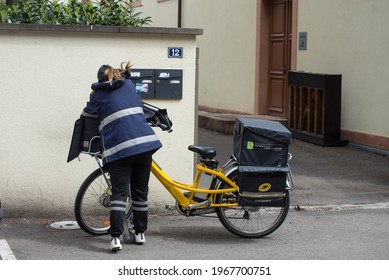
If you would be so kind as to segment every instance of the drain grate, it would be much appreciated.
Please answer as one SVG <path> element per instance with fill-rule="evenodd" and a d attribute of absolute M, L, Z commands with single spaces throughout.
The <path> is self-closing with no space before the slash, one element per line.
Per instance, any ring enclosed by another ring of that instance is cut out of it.
<path fill-rule="evenodd" d="M 58 229 L 81 229 L 76 221 L 58 221 L 60 222 L 55 222 L 49 225 L 53 228 Z"/>

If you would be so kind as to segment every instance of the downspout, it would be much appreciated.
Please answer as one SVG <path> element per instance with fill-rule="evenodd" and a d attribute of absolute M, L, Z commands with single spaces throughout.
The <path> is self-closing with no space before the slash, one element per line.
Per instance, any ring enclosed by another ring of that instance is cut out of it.
<path fill-rule="evenodd" d="M 178 0 L 178 20 L 177 27 L 180 28 L 182 27 L 182 0 Z"/>

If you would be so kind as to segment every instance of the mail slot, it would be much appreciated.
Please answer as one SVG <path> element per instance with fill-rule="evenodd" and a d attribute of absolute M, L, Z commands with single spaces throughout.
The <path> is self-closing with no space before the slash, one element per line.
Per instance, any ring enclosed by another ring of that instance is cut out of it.
<path fill-rule="evenodd" d="M 143 99 L 151 99 L 155 97 L 154 76 L 154 69 L 131 69 L 131 75 L 130 80 L 134 83 L 136 90 L 136 91 L 140 96 Z"/>
<path fill-rule="evenodd" d="M 167 70 L 159 69 L 155 71 L 155 98 L 166 99 L 182 99 L 182 78 L 183 70 Z"/>

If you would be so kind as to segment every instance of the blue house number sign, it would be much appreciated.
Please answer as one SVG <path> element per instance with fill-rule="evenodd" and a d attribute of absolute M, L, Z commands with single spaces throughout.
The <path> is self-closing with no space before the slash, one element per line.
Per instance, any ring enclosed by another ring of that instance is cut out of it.
<path fill-rule="evenodd" d="M 169 47 L 168 50 L 168 58 L 182 58 L 183 56 L 183 48 L 181 47 Z"/>

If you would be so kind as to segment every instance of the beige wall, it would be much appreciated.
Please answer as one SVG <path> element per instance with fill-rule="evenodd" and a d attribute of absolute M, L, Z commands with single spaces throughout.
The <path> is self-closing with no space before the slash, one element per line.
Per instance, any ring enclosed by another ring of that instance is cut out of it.
<path fill-rule="evenodd" d="M 178 0 L 167 0 L 163 1 L 153 0 L 141 0 L 142 7 L 137 7 L 137 11 L 142 12 L 144 16 L 151 16 L 152 20 L 151 26 L 158 27 L 177 27 L 178 20 Z"/>
<path fill-rule="evenodd" d="M 254 113 L 255 77 L 256 33 L 256 0 L 237 1 L 233 0 L 183 0 L 182 26 L 188 28 L 200 28 L 204 30 L 204 34 L 197 39 L 197 45 L 200 49 L 199 72 L 199 105 L 215 108 L 250 113 Z M 150 15 L 153 19 L 152 26 L 177 26 L 177 0 L 169 0 L 159 3 L 155 0 L 142 0 L 143 10 L 144 15 Z"/>
<path fill-rule="evenodd" d="M 173 132 L 169 134 L 155 129 L 164 147 L 156 153 L 155 158 L 168 174 L 177 180 L 190 183 L 192 179 L 194 155 L 187 150 L 187 146 L 195 142 L 195 56 L 196 44 L 194 35 L 130 34 L 87 32 L 82 33 L 66 32 L 14 31 L 0 30 L 0 98 L 0 119 L 2 135 L 0 139 L 0 190 L 3 206 L 8 215 L 19 215 L 60 213 L 72 215 L 75 196 L 79 187 L 88 174 L 98 166 L 90 156 L 81 155 L 81 163 L 77 160 L 66 163 L 74 122 L 79 116 L 89 97 L 90 84 L 95 81 L 98 67 L 103 64 L 118 66 L 124 60 L 131 59 L 136 68 L 183 69 L 183 99 L 174 101 L 155 100 L 150 103 L 163 108 L 167 108 L 173 122 Z M 166 203 L 172 203 L 173 199 L 153 177 L 150 184 L 150 207 L 153 212 L 163 210 Z M 184 47 L 185 55 L 183 59 L 167 59 L 167 47 L 178 45 Z"/>
<path fill-rule="evenodd" d="M 342 129 L 389 137 L 389 127 L 387 123 L 389 118 L 389 101 L 388 97 L 389 87 L 389 51 L 388 47 L 389 41 L 389 16 L 389 0 L 345 0 L 341 1 L 335 0 L 299 0 L 298 21 L 298 32 L 308 32 L 308 51 L 298 51 L 297 62 L 297 70 L 303 70 L 309 72 L 331 73 L 342 74 Z"/>
<path fill-rule="evenodd" d="M 256 30 L 256 0 L 237 1 L 233 0 L 220 0 L 206 1 L 208 0 L 195 1 L 184 1 L 184 7 L 183 24 L 187 27 L 192 27 L 196 26 L 204 29 L 204 35 L 199 38 L 198 45 L 200 49 L 199 104 L 205 106 L 248 113 L 254 113 L 255 78 Z M 199 14 L 203 15 L 198 18 Z"/>

